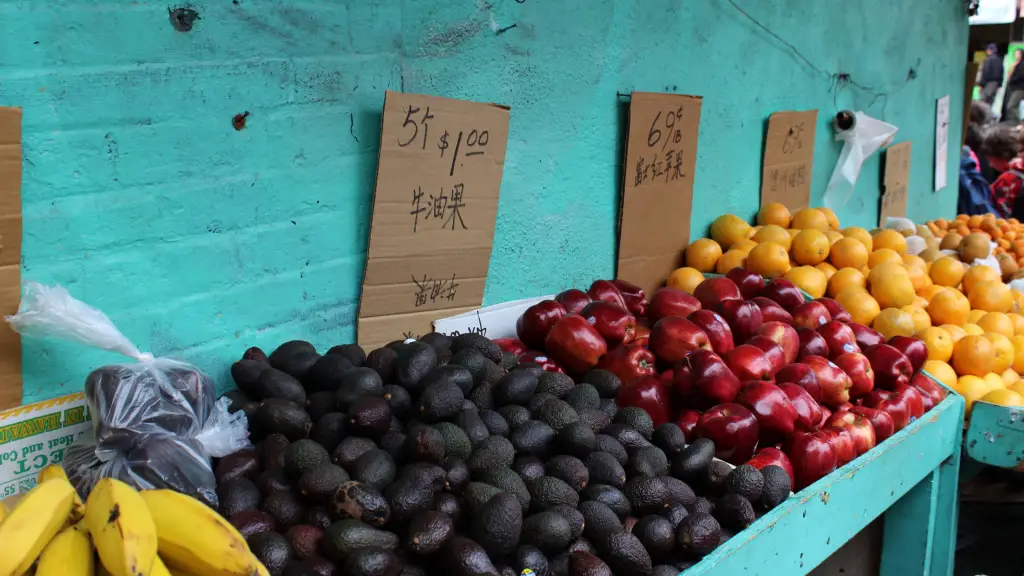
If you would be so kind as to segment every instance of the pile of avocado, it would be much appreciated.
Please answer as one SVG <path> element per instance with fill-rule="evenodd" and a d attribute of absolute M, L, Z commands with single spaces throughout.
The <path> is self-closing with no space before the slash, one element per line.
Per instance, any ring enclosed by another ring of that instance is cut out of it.
<path fill-rule="evenodd" d="M 622 383 L 611 372 L 595 369 L 575 381 L 563 373 L 547 372 L 535 363 L 519 363 L 486 337 L 469 333 L 452 338 L 433 332 L 417 340 L 397 341 L 367 354 L 357 345 L 336 346 L 320 356 L 308 341 L 288 341 L 268 356 L 253 347 L 230 370 L 239 389 L 228 393 L 234 410 L 247 413 L 254 447 L 222 458 L 215 465 L 221 513 L 247 538 L 251 549 L 273 576 L 411 576 L 439 574 L 453 576 L 575 576 L 675 576 L 790 495 L 790 477 L 779 467 L 731 466 L 714 458 L 714 443 L 701 438 L 688 445 L 681 429 L 670 422 L 655 428 L 648 414 L 639 408 L 617 408 L 615 398 Z"/>

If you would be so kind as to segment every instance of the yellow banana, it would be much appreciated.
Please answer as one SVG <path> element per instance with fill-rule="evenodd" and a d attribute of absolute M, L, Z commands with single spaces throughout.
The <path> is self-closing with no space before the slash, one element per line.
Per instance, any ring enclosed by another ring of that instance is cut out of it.
<path fill-rule="evenodd" d="M 37 479 L 39 483 L 43 482 L 50 479 L 59 478 L 69 481 L 69 480 L 62 466 L 58 464 L 54 464 L 44 468 L 38 475 Z M 71 517 L 68 522 L 75 524 L 85 516 L 85 506 L 80 496 L 76 493 L 72 510 Z"/>
<path fill-rule="evenodd" d="M 0 526 L 0 576 L 19 576 L 26 573 L 46 546 L 66 524 L 73 503 L 74 489 L 67 480 L 55 479 L 40 484 L 21 499 Z"/>
<path fill-rule="evenodd" d="M 231 524 L 209 507 L 193 498 L 170 490 L 147 490 L 140 493 L 149 507 L 157 527 L 160 555 L 170 568 L 207 576 L 253 576 L 267 571 L 251 553 L 244 538 Z"/>
<path fill-rule="evenodd" d="M 106 570 L 113 576 L 150 576 L 157 553 L 157 542 L 156 529 L 148 508 L 136 490 L 130 486 L 118 480 L 106 478 L 97 483 L 87 499 L 85 522 L 92 537 L 93 543 Z"/>
<path fill-rule="evenodd" d="M 149 576 L 172 576 L 171 573 L 166 566 L 159 556 L 157 556 L 154 561 L 152 570 Z"/>
<path fill-rule="evenodd" d="M 1 500 L 0 502 L 0 523 L 2 523 L 9 513 L 7 508 Z"/>
<path fill-rule="evenodd" d="M 64 530 L 51 540 L 40 556 L 36 571 L 36 576 L 94 576 L 93 550 L 88 536 L 73 527 Z"/>

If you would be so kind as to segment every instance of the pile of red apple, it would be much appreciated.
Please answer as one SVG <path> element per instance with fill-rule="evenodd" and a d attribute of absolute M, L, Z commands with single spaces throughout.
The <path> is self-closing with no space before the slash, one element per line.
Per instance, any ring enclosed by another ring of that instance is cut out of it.
<path fill-rule="evenodd" d="M 690 441 L 702 436 L 714 440 L 717 457 L 733 464 L 778 465 L 789 472 L 798 490 L 859 456 L 921 416 L 946 397 L 944 389 L 919 371 L 927 356 L 927 347 L 918 339 L 895 336 L 887 342 L 876 330 L 853 322 L 846 311 L 832 299 L 807 300 L 795 284 L 783 279 L 769 281 L 743 268 L 735 268 L 725 276 L 705 279 L 692 294 L 668 287 L 657 290 L 648 300 L 643 290 L 625 281 L 596 280 L 586 292 L 572 288 L 527 309 L 517 323 L 517 339 L 497 340 L 504 350 L 515 353 L 521 362 L 532 361 L 547 369 L 579 376 L 596 367 L 614 373 L 623 383 L 616 400 L 619 405 L 645 408 L 656 426 L 668 421 L 677 423 Z"/>

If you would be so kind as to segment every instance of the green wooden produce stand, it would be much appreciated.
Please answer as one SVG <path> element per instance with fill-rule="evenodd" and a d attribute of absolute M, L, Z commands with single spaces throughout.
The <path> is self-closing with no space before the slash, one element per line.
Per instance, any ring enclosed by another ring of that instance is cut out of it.
<path fill-rule="evenodd" d="M 971 473 L 976 472 L 978 465 L 989 465 L 1024 472 L 1024 408 L 1006 407 L 985 402 L 978 401 L 973 404 L 971 417 L 965 434 L 964 449 L 971 462 L 966 471 Z"/>

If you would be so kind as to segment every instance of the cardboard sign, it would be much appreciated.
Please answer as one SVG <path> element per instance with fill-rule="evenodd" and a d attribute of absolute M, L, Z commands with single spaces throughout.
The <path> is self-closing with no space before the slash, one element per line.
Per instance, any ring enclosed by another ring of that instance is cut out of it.
<path fill-rule="evenodd" d="M 818 110 L 800 111 L 790 111 L 778 112 L 770 116 L 765 144 L 761 193 L 761 206 L 774 201 L 784 205 L 792 212 L 809 206 L 813 163 L 817 116 Z"/>
<path fill-rule="evenodd" d="M 38 472 L 49 465 L 62 463 L 69 447 L 76 441 L 92 433 L 91 416 L 83 393 L 77 393 L 0 413 L 0 500 L 31 490 L 36 484 Z"/>
<path fill-rule="evenodd" d="M 414 337 L 431 331 L 432 320 L 475 309 L 482 303 L 492 244 L 510 120 L 509 107 L 388 91 L 385 96 L 378 168 L 368 254 L 358 322 L 358 341 L 365 347 L 375 347 L 406 336 Z"/>
<path fill-rule="evenodd" d="M 22 172 L 21 131 L 22 112 L 20 108 L 0 108 L 0 316 L 16 314 L 20 301 L 20 270 L 22 235 L 22 213 L 20 192 Z M 16 407 L 21 404 L 22 392 L 21 361 L 21 337 L 9 327 L 6 322 L 0 322 L 0 394 L 0 409 Z"/>
<path fill-rule="evenodd" d="M 879 214 L 879 226 L 883 228 L 887 217 L 906 217 L 909 175 L 909 165 L 911 157 L 911 142 L 903 142 L 889 147 L 886 152 L 885 164 L 884 187 Z"/>
<path fill-rule="evenodd" d="M 674 94 L 633 92 L 630 105 L 628 138 L 625 153 L 624 188 L 619 235 L 617 278 L 635 283 L 650 294 L 664 283 L 670 273 L 681 265 L 681 256 L 688 243 L 697 146 L 702 101 L 700 97 Z"/>
<path fill-rule="evenodd" d="M 950 107 L 950 95 L 937 99 L 936 114 L 935 162 L 934 187 L 935 192 L 947 186 L 948 146 L 949 121 Z"/>
<path fill-rule="evenodd" d="M 466 333 L 476 333 L 492 339 L 501 338 L 517 338 L 516 323 L 520 316 L 531 306 L 545 300 L 552 299 L 556 296 L 552 294 L 547 296 L 522 299 L 490 306 L 454 316 L 436 320 L 433 324 L 435 331 L 454 337 Z"/>

